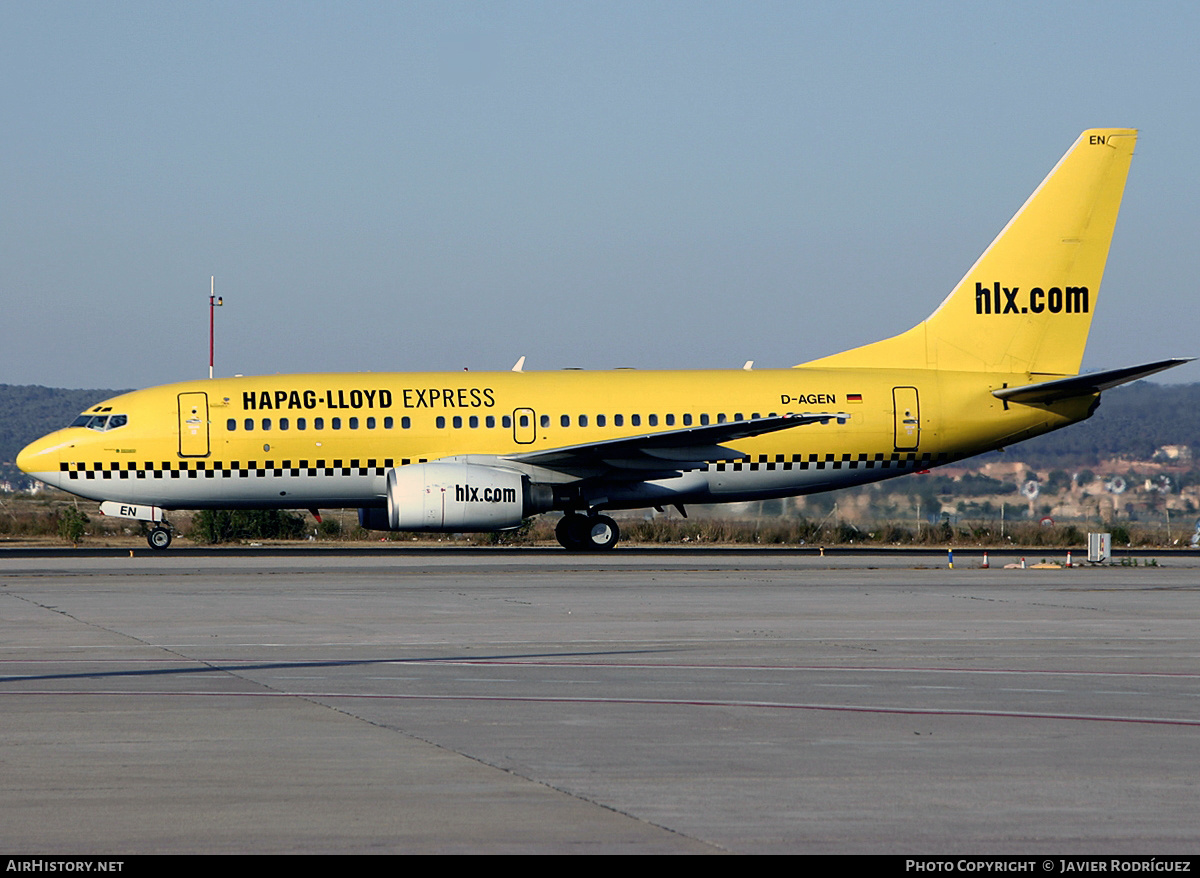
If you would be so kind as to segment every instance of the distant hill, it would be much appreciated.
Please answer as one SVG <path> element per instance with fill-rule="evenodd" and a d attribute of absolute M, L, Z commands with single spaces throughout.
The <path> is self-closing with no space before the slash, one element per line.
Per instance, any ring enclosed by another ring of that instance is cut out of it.
<path fill-rule="evenodd" d="M 38 437 L 67 425 L 84 409 L 105 399 L 127 391 L 106 389 L 78 390 L 0 384 L 0 480 L 23 480 L 25 476 L 16 469 L 15 458 L 20 449 Z"/>
<path fill-rule="evenodd" d="M 1091 467 L 1104 460 L 1115 458 L 1147 461 L 1160 447 L 1168 445 L 1188 445 L 1200 459 L 1200 384 L 1161 385 L 1143 381 L 1104 392 L 1100 405 L 1093 417 L 1082 423 L 1012 446 L 1006 455 L 1010 459 L 1019 459 L 1043 468 Z M 978 459 L 995 459 L 991 454 Z"/>
<path fill-rule="evenodd" d="M 1006 459 L 1020 459 L 1040 468 L 1089 468 L 1104 460 L 1117 457 L 1146 461 L 1163 445 L 1188 445 L 1200 459 L 1200 384 L 1165 385 L 1140 382 L 1105 392 L 1096 414 L 1086 422 L 1011 447 Z M 125 391 L 117 390 L 74 390 L 29 386 L 0 385 L 0 480 L 23 478 L 15 466 L 16 453 L 26 444 L 40 436 L 66 425 L 86 407 Z M 977 460 L 1000 459 L 994 455 L 983 455 Z"/>

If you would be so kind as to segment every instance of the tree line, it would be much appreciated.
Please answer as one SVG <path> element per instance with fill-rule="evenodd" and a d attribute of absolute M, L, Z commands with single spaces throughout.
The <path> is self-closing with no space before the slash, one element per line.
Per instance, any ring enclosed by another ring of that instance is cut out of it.
<path fill-rule="evenodd" d="M 34 385 L 14 385 L 0 384 L 0 480 L 21 481 L 25 476 L 16 468 L 15 459 L 21 448 L 43 435 L 67 425 L 83 410 L 113 396 L 127 391 L 100 389 L 83 389 L 79 390 L 43 387 Z"/>
<path fill-rule="evenodd" d="M 1189 445 L 1200 457 L 1200 384 L 1161 385 L 1143 381 L 1105 392 L 1095 415 L 1086 422 L 1021 443 L 1009 450 L 1007 457 L 1020 459 L 1038 468 L 1077 469 L 1096 465 L 1113 457 L 1147 461 L 1163 445 Z M 14 463 L 18 451 L 32 440 L 70 423 L 81 411 L 124 390 L 81 390 L 0 384 L 0 480 L 23 480 Z M 985 455 L 975 460 L 999 459 Z"/>

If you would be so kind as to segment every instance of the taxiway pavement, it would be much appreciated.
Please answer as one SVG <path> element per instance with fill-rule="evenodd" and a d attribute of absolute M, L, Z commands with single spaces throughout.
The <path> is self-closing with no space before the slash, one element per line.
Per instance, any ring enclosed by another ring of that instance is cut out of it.
<path fill-rule="evenodd" d="M 826 558 L 746 551 L 712 553 L 646 552 L 585 556 L 500 549 L 428 553 L 175 556 L 138 551 L 133 558 L 0 557 L 0 837 L 10 853 L 274 852 L 864 852 L 906 854 L 1001 853 L 1193 853 L 1198 841 L 1200 742 L 1200 561 L 1176 556 L 1152 566 L 1030 570 L 975 569 L 979 559 L 959 555 L 956 570 L 931 557 Z"/>

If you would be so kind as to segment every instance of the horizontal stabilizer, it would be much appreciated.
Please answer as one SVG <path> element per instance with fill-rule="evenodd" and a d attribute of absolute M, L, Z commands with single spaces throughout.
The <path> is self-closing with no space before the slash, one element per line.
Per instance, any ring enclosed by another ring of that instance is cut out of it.
<path fill-rule="evenodd" d="M 1194 358 L 1173 358 L 1148 364 L 1092 373 L 1030 385 L 1003 388 L 992 391 L 993 395 L 1003 400 L 1020 403 L 1048 403 L 1063 399 L 1093 394 L 1190 362 Z"/>

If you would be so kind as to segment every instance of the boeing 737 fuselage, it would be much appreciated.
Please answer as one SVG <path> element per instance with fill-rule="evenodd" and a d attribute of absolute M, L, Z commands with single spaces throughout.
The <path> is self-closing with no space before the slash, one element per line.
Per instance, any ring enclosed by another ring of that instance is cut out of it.
<path fill-rule="evenodd" d="M 618 526 L 602 511 L 765 499 L 820 492 L 911 473 L 1014 443 L 1085 419 L 1095 410 L 1102 390 L 1187 361 L 1175 359 L 1099 373 L 1078 373 L 1136 137 L 1132 129 L 1099 129 L 1085 132 L 930 318 L 899 336 L 789 369 L 656 372 L 351 373 L 209 379 L 147 389 L 112 398 L 84 411 L 74 423 L 24 448 L 16 462 L 23 471 L 47 483 L 101 503 L 105 513 L 156 521 L 149 544 L 164 549 L 171 541 L 162 510 L 213 508 L 359 508 L 361 524 L 371 529 L 434 532 L 496 531 L 517 527 L 530 514 L 563 511 L 556 535 L 567 549 L 608 549 L 618 540 Z"/>

